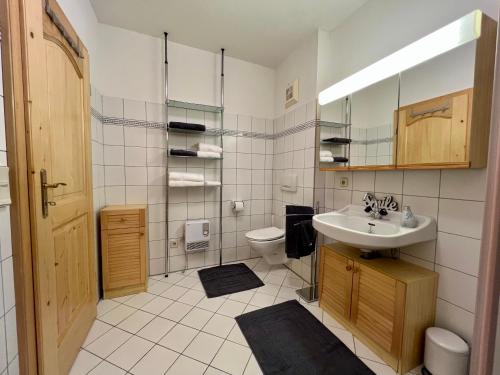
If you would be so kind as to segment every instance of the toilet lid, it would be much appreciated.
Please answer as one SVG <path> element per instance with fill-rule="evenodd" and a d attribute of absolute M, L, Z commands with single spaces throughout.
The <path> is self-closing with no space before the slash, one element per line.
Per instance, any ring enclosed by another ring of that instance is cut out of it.
<path fill-rule="evenodd" d="M 277 239 L 284 236 L 285 232 L 284 230 L 274 227 L 267 227 L 269 228 L 264 228 L 251 231 L 247 233 L 246 232 L 246 237 L 249 239 L 257 241 L 269 241 Z"/>

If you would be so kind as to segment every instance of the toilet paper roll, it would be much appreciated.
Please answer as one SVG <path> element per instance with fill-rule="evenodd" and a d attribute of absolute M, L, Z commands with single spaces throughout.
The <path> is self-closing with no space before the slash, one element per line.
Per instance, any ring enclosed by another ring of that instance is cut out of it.
<path fill-rule="evenodd" d="M 236 212 L 243 211 L 244 209 L 244 202 L 242 201 L 234 201 L 233 204 L 233 210 Z"/>

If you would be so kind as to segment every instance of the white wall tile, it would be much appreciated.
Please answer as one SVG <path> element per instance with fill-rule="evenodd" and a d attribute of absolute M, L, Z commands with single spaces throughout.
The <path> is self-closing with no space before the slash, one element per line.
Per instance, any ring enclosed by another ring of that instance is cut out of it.
<path fill-rule="evenodd" d="M 352 172 L 352 179 L 350 184 L 354 190 L 365 192 L 375 192 L 375 172 L 369 171 L 364 172 Z"/>
<path fill-rule="evenodd" d="M 113 125 L 107 125 L 103 126 L 103 143 L 107 145 L 124 145 L 124 131 L 123 126 Z"/>
<path fill-rule="evenodd" d="M 404 175 L 403 194 L 416 196 L 437 197 L 439 196 L 440 182 L 440 170 L 418 170 L 414 171 L 412 170 L 408 170 L 404 171 Z"/>
<path fill-rule="evenodd" d="M 125 165 L 128 166 L 146 166 L 146 150 L 148 149 L 141 147 L 125 147 Z M 157 149 L 152 149 L 155 150 Z"/>
<path fill-rule="evenodd" d="M 146 153 L 146 164 L 149 166 L 165 166 L 166 160 L 166 152 L 164 149 L 148 147 Z"/>
<path fill-rule="evenodd" d="M 444 232 L 457 234 L 478 239 L 481 238 L 484 203 L 480 202 L 445 199 L 440 199 L 439 206 L 439 216 L 438 220 L 439 226 L 439 230 Z"/>
<path fill-rule="evenodd" d="M 148 147 L 162 148 L 166 148 L 166 132 L 162 129 L 148 128 L 146 132 L 146 136 L 147 138 L 146 142 Z"/>
<path fill-rule="evenodd" d="M 403 171 L 377 171 L 375 178 L 375 192 L 394 194 L 402 194 L 403 186 Z"/>
<path fill-rule="evenodd" d="M 104 154 L 104 165 L 111 166 L 117 166 L 124 165 L 124 156 L 125 152 L 124 150 L 124 146 L 113 146 L 105 145 L 103 146 Z"/>
<path fill-rule="evenodd" d="M 10 222 L 10 210 L 9 206 L 0 207 L 0 260 L 4 260 L 12 255 L 11 229 Z"/>
<path fill-rule="evenodd" d="M 440 265 L 460 271 L 474 276 L 478 275 L 479 268 L 480 250 L 481 242 L 480 240 L 442 232 L 438 232 L 436 255 L 436 263 Z"/>
<path fill-rule="evenodd" d="M 0 317 L 0 374 L 1 372 L 3 375 L 3 371 L 6 370 L 8 362 L 7 359 L 7 349 L 6 340 L 5 323 L 5 319 L 4 317 Z"/>
<path fill-rule="evenodd" d="M 3 289 L 4 307 L 5 311 L 9 311 L 11 309 L 15 306 L 14 276 L 13 265 L 13 258 L 9 257 L 1 262 L 2 272 L 3 285 L 4 291 Z"/>
<path fill-rule="evenodd" d="M 12 308 L 11 310 L 6 313 L 5 318 L 6 331 L 7 351 L 7 355 L 9 363 L 17 356 L 18 352 L 17 328 L 16 317 L 16 308 Z"/>
<path fill-rule="evenodd" d="M 105 186 L 106 205 L 116 205 L 125 204 L 125 186 Z"/>
<path fill-rule="evenodd" d="M 441 197 L 446 198 L 471 200 L 484 201 L 486 189 L 486 183 L 485 185 L 487 168 L 481 169 L 455 170 L 442 170 Z"/>
<path fill-rule="evenodd" d="M 133 186 L 127 185 L 126 188 L 126 204 L 147 204 L 148 202 L 147 191 L 147 186 Z"/>
<path fill-rule="evenodd" d="M 410 206 L 414 214 L 419 215 L 429 216 L 437 220 L 438 212 L 438 198 L 419 197 L 415 196 L 409 196 L 403 196 L 402 206 Z"/>
<path fill-rule="evenodd" d="M 456 333 L 470 343 L 472 342 L 474 322 L 474 314 L 471 313 L 452 304 L 438 298 L 436 312 L 436 326 L 450 330 Z"/>
<path fill-rule="evenodd" d="M 105 166 L 105 182 L 106 186 L 120 186 L 125 185 L 125 171 L 124 167 L 118 166 Z"/>
<path fill-rule="evenodd" d="M 131 146 L 146 147 L 147 143 L 147 133 L 146 128 L 138 127 L 132 127 L 124 126 L 124 142 L 125 146 Z"/>
<path fill-rule="evenodd" d="M 439 278 L 438 297 L 443 299 L 470 312 L 474 313 L 475 309 L 477 282 L 477 278 L 473 276 L 467 275 L 461 272 L 437 265 L 436 270 L 440 276 Z"/>

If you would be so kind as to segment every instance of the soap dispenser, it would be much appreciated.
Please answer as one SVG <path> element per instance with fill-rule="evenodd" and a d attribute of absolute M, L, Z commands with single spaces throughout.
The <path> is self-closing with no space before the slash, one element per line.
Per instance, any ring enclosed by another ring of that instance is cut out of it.
<path fill-rule="evenodd" d="M 410 206 L 405 206 L 403 207 L 402 216 L 402 220 L 401 224 L 403 227 L 414 228 L 418 225 L 418 222 L 411 209 Z"/>

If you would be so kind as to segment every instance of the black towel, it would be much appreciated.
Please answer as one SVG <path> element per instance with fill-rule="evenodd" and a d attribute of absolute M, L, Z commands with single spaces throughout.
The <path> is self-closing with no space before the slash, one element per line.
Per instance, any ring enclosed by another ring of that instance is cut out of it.
<path fill-rule="evenodd" d="M 316 232 L 312 224 L 312 220 L 305 220 L 298 223 L 294 224 L 294 232 L 296 236 L 299 249 L 299 256 L 301 257 L 310 255 L 315 249 L 316 237 Z"/>
<path fill-rule="evenodd" d="M 349 144 L 351 143 L 351 139 L 347 138 L 333 137 L 334 138 L 329 138 L 321 140 L 324 142 L 327 142 L 335 144 Z"/>
<path fill-rule="evenodd" d="M 174 156 L 184 156 L 195 157 L 197 156 L 197 152 L 196 151 L 177 149 L 170 149 L 170 154 Z"/>
<path fill-rule="evenodd" d="M 170 122 L 169 124 L 169 128 L 186 130 L 204 132 L 206 129 L 205 125 L 191 123 L 175 122 Z"/>
<path fill-rule="evenodd" d="M 299 224 L 304 221 L 311 221 L 312 217 L 314 214 L 314 208 L 307 206 L 302 206 L 286 205 L 286 239 L 285 244 L 287 256 L 289 258 L 299 259 L 300 257 L 309 255 L 314 250 L 314 246 L 303 246 L 304 241 L 307 242 L 306 235 L 303 228 L 303 225 L 294 225 Z"/>
<path fill-rule="evenodd" d="M 334 162 L 339 163 L 347 163 L 349 159 L 345 157 L 339 157 L 335 156 L 334 158 Z"/>

